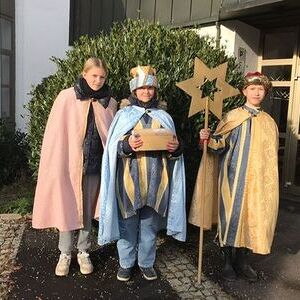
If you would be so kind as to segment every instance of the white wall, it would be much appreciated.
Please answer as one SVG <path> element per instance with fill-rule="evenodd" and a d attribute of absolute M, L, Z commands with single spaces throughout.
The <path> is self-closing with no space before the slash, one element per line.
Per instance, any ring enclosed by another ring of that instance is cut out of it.
<path fill-rule="evenodd" d="M 222 22 L 221 27 L 221 45 L 226 46 L 226 51 L 228 55 L 233 55 L 239 59 L 240 50 L 243 50 L 245 55 L 244 68 L 244 72 L 255 71 L 257 70 L 259 45 L 260 33 L 258 29 L 248 25 L 242 22 L 233 20 L 235 21 L 228 21 Z M 207 35 L 216 38 L 216 32 L 217 34 L 216 26 L 204 26 L 198 30 L 199 35 L 203 36 Z M 241 62 L 243 59 L 241 56 Z"/>
<path fill-rule="evenodd" d="M 16 16 L 15 14 L 16 26 L 15 36 L 16 42 L 16 128 L 26 132 L 28 119 L 28 111 L 22 107 L 31 99 L 28 94 L 32 86 L 41 82 L 42 78 L 48 76 L 56 71 L 56 65 L 48 59 L 52 56 L 61 58 L 65 57 L 65 52 L 68 48 L 69 32 L 69 0 L 52 0 L 48 1 L 34 0 L 16 0 Z"/>
<path fill-rule="evenodd" d="M 245 73 L 252 71 L 256 71 L 258 64 L 259 47 L 260 35 L 260 30 L 256 28 L 239 21 L 227 21 L 222 24 L 229 30 L 235 32 L 234 56 L 239 57 L 239 48 L 245 49 L 246 53 L 245 69 Z"/>

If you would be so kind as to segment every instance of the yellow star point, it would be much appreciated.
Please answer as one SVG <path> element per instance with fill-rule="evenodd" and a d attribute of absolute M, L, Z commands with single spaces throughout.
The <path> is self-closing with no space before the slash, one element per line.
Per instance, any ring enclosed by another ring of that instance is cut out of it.
<path fill-rule="evenodd" d="M 185 92 L 192 97 L 188 117 L 190 117 L 199 112 L 205 109 L 205 104 L 207 99 L 209 102 L 209 110 L 216 116 L 220 119 L 222 118 L 222 114 L 223 100 L 229 97 L 232 97 L 239 94 L 239 90 L 233 87 L 225 81 L 226 74 L 227 70 L 227 62 L 220 65 L 212 69 L 208 68 L 200 59 L 196 57 L 194 64 L 194 73 L 193 77 L 175 84 Z M 214 93 L 214 100 L 211 100 L 210 97 L 202 97 L 200 88 L 204 83 L 206 79 L 212 81 L 216 78 L 216 87 L 218 91 Z"/>

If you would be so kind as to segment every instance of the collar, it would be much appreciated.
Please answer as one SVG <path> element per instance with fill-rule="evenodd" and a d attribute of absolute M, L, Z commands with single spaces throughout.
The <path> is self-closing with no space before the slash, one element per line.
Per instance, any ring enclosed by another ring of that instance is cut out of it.
<path fill-rule="evenodd" d="M 93 101 L 98 101 L 105 109 L 108 105 L 111 97 L 111 92 L 109 86 L 105 84 L 102 88 L 97 91 L 92 90 L 88 85 L 86 81 L 83 77 L 79 77 L 74 86 L 75 93 L 78 100 L 83 101 L 90 99 L 93 99 Z"/>
<path fill-rule="evenodd" d="M 129 100 L 131 105 L 133 105 L 147 109 L 153 108 L 157 108 L 159 101 L 155 97 L 151 99 L 151 100 L 147 102 L 143 102 L 139 100 L 135 96 L 131 95 L 130 95 L 128 99 Z"/>
<path fill-rule="evenodd" d="M 250 107 L 245 104 L 243 107 L 243 109 L 247 110 L 252 116 L 256 116 L 262 111 L 261 107 L 254 108 Z"/>

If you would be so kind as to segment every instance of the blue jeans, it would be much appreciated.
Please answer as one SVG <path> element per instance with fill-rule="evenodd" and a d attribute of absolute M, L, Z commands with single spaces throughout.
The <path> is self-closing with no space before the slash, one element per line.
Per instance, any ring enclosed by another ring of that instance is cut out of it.
<path fill-rule="evenodd" d="M 124 220 L 120 215 L 119 222 L 120 232 L 121 238 L 118 240 L 117 245 L 120 266 L 123 268 L 129 268 L 135 265 L 136 257 L 138 260 L 138 265 L 143 268 L 153 267 L 156 255 L 156 243 L 157 233 L 159 229 L 161 217 L 155 210 L 146 206 L 136 211 L 137 214 Z"/>

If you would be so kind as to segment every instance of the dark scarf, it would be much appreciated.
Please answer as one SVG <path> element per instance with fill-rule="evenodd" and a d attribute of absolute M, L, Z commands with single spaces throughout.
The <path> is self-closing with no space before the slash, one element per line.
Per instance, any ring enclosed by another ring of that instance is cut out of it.
<path fill-rule="evenodd" d="M 141 102 L 143 101 L 138 100 L 138 98 L 133 95 L 131 95 L 128 97 L 128 101 L 129 99 L 131 105 L 134 105 L 145 108 L 145 109 L 156 108 L 157 108 L 159 101 L 157 98 L 153 97 L 150 101 L 146 102 Z"/>
<path fill-rule="evenodd" d="M 82 101 L 84 100 L 91 99 L 91 98 L 96 100 L 103 105 L 104 109 L 108 106 L 110 98 L 111 98 L 111 91 L 108 85 L 104 83 L 103 87 L 96 91 L 95 91 L 89 87 L 88 83 L 86 81 L 83 77 L 79 77 L 74 86 L 75 94 L 76 94 L 76 98 Z"/>

